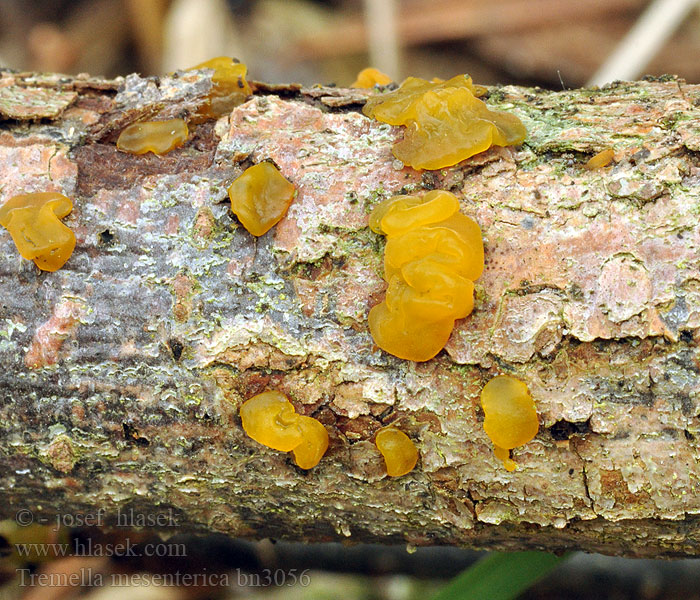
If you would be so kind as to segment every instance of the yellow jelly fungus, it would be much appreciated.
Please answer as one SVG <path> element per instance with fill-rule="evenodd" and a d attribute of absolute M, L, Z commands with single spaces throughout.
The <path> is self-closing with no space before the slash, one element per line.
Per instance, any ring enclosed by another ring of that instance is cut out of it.
<path fill-rule="evenodd" d="M 396 91 L 371 97 L 362 109 L 365 115 L 393 125 L 402 125 L 406 127 L 403 140 L 395 144 L 392 150 L 394 155 L 405 164 L 417 169 L 438 169 L 451 166 L 494 145 L 501 146 L 520 144 L 526 137 L 526 129 L 516 116 L 500 111 L 492 111 L 477 97 L 485 92 L 485 88 L 473 84 L 471 78 L 466 75 L 460 75 L 443 82 L 431 82 L 409 76 Z"/>
<path fill-rule="evenodd" d="M 188 70 L 205 69 L 213 69 L 212 84 L 207 103 L 199 111 L 199 116 L 206 118 L 218 118 L 229 113 L 234 107 L 243 103 L 252 93 L 251 87 L 246 80 L 247 69 L 246 65 L 228 57 L 221 56 L 208 60 L 193 67 Z"/>
<path fill-rule="evenodd" d="M 589 170 L 594 170 L 600 168 L 606 167 L 611 163 L 614 158 L 614 150 L 610 149 L 607 149 L 600 152 L 595 155 L 585 163 L 584 167 Z"/>
<path fill-rule="evenodd" d="M 387 75 L 375 68 L 369 67 L 359 72 L 355 82 L 349 87 L 354 88 L 372 89 L 376 85 L 386 85 L 392 82 L 392 79 Z"/>
<path fill-rule="evenodd" d="M 228 189 L 232 210 L 246 229 L 255 236 L 261 236 L 277 223 L 285 214 L 295 195 L 295 186 L 287 180 L 283 176 L 271 162 L 262 162 L 245 170 L 231 185 Z"/>
<path fill-rule="evenodd" d="M 59 220 L 72 212 L 73 205 L 71 200 L 62 194 L 51 192 L 41 192 L 15 196 L 9 199 L 0 209 L 0 224 L 9 231 L 21 256 L 34 262 L 41 270 L 53 272 L 62 267 L 72 254 L 76 244 L 76 238 L 72 231 Z"/>
<path fill-rule="evenodd" d="M 328 448 L 329 438 L 324 426 L 315 419 L 297 414 L 294 408 L 285 395 L 278 391 L 266 391 L 247 400 L 240 408 L 240 412 L 243 428 L 249 437 L 258 442 L 273 449 L 285 452 L 293 452 L 297 465 L 304 469 L 310 469 L 318 463 Z"/>
<path fill-rule="evenodd" d="M 451 90 L 465 88 L 472 92 L 476 97 L 484 94 L 486 90 L 483 86 L 475 86 L 468 75 L 459 75 L 449 80 L 440 82 L 431 82 L 417 77 L 408 77 L 397 90 L 373 96 L 366 102 L 363 108 L 363 113 L 367 116 L 392 125 L 405 125 L 408 121 L 416 119 L 418 108 L 425 94 L 431 91 L 437 94 L 445 94 L 445 90 Z"/>
<path fill-rule="evenodd" d="M 483 246 L 480 228 L 472 219 L 460 213 L 458 199 L 448 191 L 434 190 L 422 196 L 397 196 L 381 202 L 370 215 L 370 228 L 377 233 L 383 233 L 387 238 L 384 261 L 384 278 L 388 283 L 385 300 L 371 309 L 369 315 L 369 327 L 375 343 L 384 350 L 400 358 L 416 361 L 425 361 L 435 356 L 446 344 L 453 329 L 455 320 L 466 317 L 473 309 L 473 282 L 482 274 L 484 263 Z"/>
<path fill-rule="evenodd" d="M 394 477 L 401 476 L 411 471 L 415 466 L 418 459 L 418 451 L 412 440 L 405 433 L 392 426 L 390 426 L 379 431 L 376 436 L 376 444 L 384 458 L 388 475 Z"/>
<path fill-rule="evenodd" d="M 515 463 L 510 457 L 509 450 L 522 445 L 533 439 L 538 431 L 538 419 L 535 404 L 525 383 L 511 376 L 505 375 L 499 375 L 490 380 L 484 387 L 481 393 L 481 401 L 484 414 L 484 430 L 495 446 L 494 451 L 495 456 L 502 461 L 506 470 L 512 471 L 517 468 Z"/>
<path fill-rule="evenodd" d="M 309 469 L 314 467 L 318 463 L 325 453 L 328 447 L 329 441 L 328 433 L 323 425 L 317 420 L 310 417 L 298 415 L 298 421 L 297 423 L 302 435 L 302 442 L 292 450 L 297 464 L 301 469 Z"/>
<path fill-rule="evenodd" d="M 150 151 L 158 155 L 163 155 L 180 146 L 185 142 L 188 136 L 188 128 L 186 122 L 180 118 L 160 121 L 145 121 L 131 124 L 121 132 L 117 141 L 117 148 L 121 151 L 138 155 L 144 154 Z"/>

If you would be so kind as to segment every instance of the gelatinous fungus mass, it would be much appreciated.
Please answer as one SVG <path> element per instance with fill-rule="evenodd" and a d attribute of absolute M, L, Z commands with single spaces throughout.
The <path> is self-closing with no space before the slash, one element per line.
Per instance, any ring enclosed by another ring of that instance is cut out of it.
<path fill-rule="evenodd" d="M 394 477 L 401 476 L 411 471 L 416 465 L 418 458 L 418 451 L 412 440 L 404 433 L 393 426 L 389 426 L 379 431 L 376 435 L 376 444 L 384 458 L 388 475 Z"/>
<path fill-rule="evenodd" d="M 607 149 L 600 152 L 595 155 L 585 163 L 584 167 L 589 170 L 593 170 L 605 167 L 609 165 L 613 161 L 615 154 L 613 149 Z"/>
<path fill-rule="evenodd" d="M 443 82 L 432 82 L 412 77 L 407 78 L 397 90 L 384 94 L 377 94 L 366 103 L 363 109 L 365 115 L 390 124 L 405 126 L 404 139 L 393 146 L 393 154 L 405 164 L 417 169 L 436 169 L 451 166 L 494 145 L 502 146 L 519 144 L 525 139 L 526 131 L 521 121 L 514 115 L 505 112 L 490 110 L 485 103 L 476 97 L 485 93 L 485 88 L 473 84 L 470 76 L 460 75 Z"/>
<path fill-rule="evenodd" d="M 515 462 L 509 457 L 509 450 L 522 445 L 534 438 L 538 431 L 538 419 L 535 404 L 525 383 L 511 376 L 505 375 L 499 375 L 490 380 L 484 387 L 481 393 L 481 402 L 484 413 L 484 430 L 494 444 L 494 454 L 501 460 L 508 471 L 512 471 L 517 468 Z"/>
<path fill-rule="evenodd" d="M 355 81 L 350 87 L 355 88 L 370 89 L 377 85 L 386 85 L 392 82 L 392 78 L 373 67 L 367 67 L 359 72 Z"/>
<path fill-rule="evenodd" d="M 329 438 L 325 428 L 320 422 L 313 418 L 297 414 L 294 408 L 285 395 L 278 391 L 268 390 L 245 401 L 239 410 L 243 428 L 249 437 L 258 442 L 273 449 L 285 452 L 293 452 L 297 465 L 304 469 L 310 469 L 318 463 L 328 448 Z"/>
<path fill-rule="evenodd" d="M 166 154 L 175 148 L 180 146 L 186 141 L 189 132 L 186 122 L 180 118 L 160 121 L 145 121 L 131 124 L 122 131 L 117 141 L 117 148 L 121 151 L 138 155 L 144 154 L 150 151 L 158 155 Z"/>
<path fill-rule="evenodd" d="M 484 264 L 483 243 L 480 229 L 476 222 L 459 212 L 459 201 L 450 191 L 434 190 L 422 196 L 397 196 L 381 202 L 370 215 L 370 228 L 377 233 L 383 233 L 387 238 L 384 261 L 384 277 L 388 284 L 385 300 L 371 309 L 369 315 L 369 327 L 376 344 L 384 350 L 400 358 L 416 361 L 426 361 L 435 356 L 447 343 L 456 319 L 467 317 L 473 309 L 473 283 L 482 273 Z"/>
<path fill-rule="evenodd" d="M 282 219 L 295 196 L 295 186 L 286 179 L 271 162 L 262 162 L 247 169 L 234 181 L 228 189 L 232 210 L 246 229 L 255 236 L 261 236 Z"/>
<path fill-rule="evenodd" d="M 62 267 L 72 254 L 76 244 L 76 238 L 72 231 L 59 220 L 70 213 L 73 207 L 72 201 L 62 194 L 51 192 L 41 192 L 14 196 L 0 207 L 0 224 L 9 231 L 21 256 L 34 262 L 41 270 L 53 272 Z"/>
<path fill-rule="evenodd" d="M 245 79 L 247 72 L 246 65 L 230 57 L 220 56 L 199 64 L 188 70 L 193 70 L 206 68 L 215 70 L 212 76 L 212 86 L 206 102 L 200 109 L 197 116 L 203 119 L 218 118 L 229 113 L 235 107 L 243 103 L 252 93 L 251 87 Z"/>

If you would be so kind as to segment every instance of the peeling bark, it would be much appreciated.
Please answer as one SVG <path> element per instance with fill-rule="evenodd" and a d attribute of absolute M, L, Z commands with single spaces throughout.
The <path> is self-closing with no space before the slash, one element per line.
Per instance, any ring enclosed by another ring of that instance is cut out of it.
<path fill-rule="evenodd" d="M 117 153 L 113 140 L 124 125 L 139 118 L 187 116 L 201 104 L 211 84 L 202 72 L 148 80 L 134 75 L 113 81 L 0 71 L 0 203 L 19 193 L 54 190 L 74 198 L 75 210 L 65 221 L 78 237 L 77 250 L 62 270 L 44 274 L 18 255 L 6 230 L 0 233 L 0 516 L 9 518 L 24 507 L 44 516 L 106 510 L 107 524 L 121 511 L 174 511 L 181 529 L 213 530 L 237 536 L 512 548 L 580 549 L 633 556 L 700 555 L 699 437 L 700 215 L 700 86 L 673 79 L 614 84 L 610 87 L 556 92 L 514 87 L 490 88 L 487 102 L 521 117 L 530 134 L 521 148 L 495 148 L 448 169 L 425 173 L 402 167 L 389 150 L 402 131 L 362 116 L 363 91 L 257 84 L 255 97 L 218 122 L 195 126 L 188 144 L 162 157 Z M 452 190 L 483 230 L 487 260 L 472 316 L 458 323 L 445 351 L 425 364 L 405 362 L 375 349 L 366 327 L 366 313 L 382 296 L 382 238 L 367 229 L 367 212 L 386 196 L 437 188 Z M 317 468 L 304 473 L 286 456 L 247 439 L 236 412 L 241 401 L 269 387 L 286 392 L 300 413 L 321 419 L 331 435 L 330 449 Z M 537 438 L 513 452 L 519 470 L 508 474 L 493 456 L 479 405 L 480 387 L 497 373 L 511 373 L 527 383 L 536 401 L 541 425 Z M 226 187 L 246 166 L 270 158 L 299 190 L 289 213 L 272 231 L 255 241 L 236 221 L 228 209 Z M 372 435 L 390 421 L 414 438 L 422 457 L 412 474 L 388 479 Z M 612 146 L 617 158 L 611 167 L 588 172 L 582 166 L 591 155 Z"/>

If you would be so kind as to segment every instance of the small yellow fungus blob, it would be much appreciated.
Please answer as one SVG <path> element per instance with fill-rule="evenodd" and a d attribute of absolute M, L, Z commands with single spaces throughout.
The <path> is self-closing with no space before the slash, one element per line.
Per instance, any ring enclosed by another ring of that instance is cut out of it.
<path fill-rule="evenodd" d="M 384 458 L 388 475 L 394 477 L 405 475 L 415 467 L 418 459 L 418 451 L 412 440 L 404 433 L 393 426 L 389 426 L 379 431 L 376 435 L 376 444 Z"/>
<path fill-rule="evenodd" d="M 246 401 L 239 409 L 243 427 L 248 436 L 257 442 L 276 450 L 287 452 L 293 452 L 298 466 L 304 469 L 310 469 L 318 463 L 328 448 L 329 438 L 326 430 L 322 424 L 315 419 L 297 414 L 293 406 L 282 392 L 270 390 L 257 395 Z"/>
<path fill-rule="evenodd" d="M 600 152 L 595 155 L 585 163 L 584 167 L 589 170 L 594 170 L 600 168 L 606 167 L 611 163 L 614 158 L 614 150 L 611 149 L 607 149 Z"/>
<path fill-rule="evenodd" d="M 72 212 L 73 205 L 71 200 L 62 194 L 51 192 L 41 192 L 15 196 L 9 199 L 0 209 L 0 224 L 9 231 L 21 256 L 34 262 L 41 270 L 53 272 L 62 267 L 72 254 L 76 244 L 76 238 L 72 231 L 59 220 Z"/>
<path fill-rule="evenodd" d="M 387 236 L 384 261 L 384 278 L 388 283 L 385 300 L 371 309 L 368 317 L 370 330 L 376 345 L 399 358 L 416 361 L 426 361 L 435 356 L 446 344 L 453 329 L 455 320 L 466 317 L 473 309 L 473 283 L 482 273 L 484 264 L 483 243 L 480 229 L 476 222 L 459 212 L 459 201 L 448 191 L 434 190 L 422 196 L 397 196 L 381 202 L 370 215 L 370 229 Z"/>
<path fill-rule="evenodd" d="M 495 456 L 502 461 L 506 470 L 511 471 L 516 470 L 516 464 L 510 457 L 509 450 L 522 445 L 533 439 L 537 433 L 539 426 L 535 404 L 525 383 L 511 376 L 505 375 L 499 375 L 490 380 L 484 387 L 481 393 L 481 402 L 485 417 L 484 422 L 484 430 L 495 446 L 494 451 Z"/>
<path fill-rule="evenodd" d="M 229 57 L 220 56 L 209 60 L 188 69 L 193 70 L 206 68 L 215 70 L 212 76 L 212 87 L 208 97 L 208 101 L 199 111 L 198 115 L 204 119 L 220 117 L 231 112 L 234 107 L 243 103 L 252 93 L 251 87 L 246 80 L 247 66 Z"/>
<path fill-rule="evenodd" d="M 132 124 L 125 128 L 121 133 L 117 141 L 117 147 L 120 151 L 138 155 L 144 154 L 150 151 L 158 155 L 163 155 L 180 146 L 186 141 L 189 132 L 186 122 L 180 118 L 160 121 L 145 121 Z"/>
<path fill-rule="evenodd" d="M 368 100 L 363 109 L 365 115 L 390 124 L 405 126 L 404 139 L 393 146 L 393 154 L 405 164 L 417 169 L 438 169 L 450 166 L 485 150 L 493 145 L 502 146 L 519 144 L 525 139 L 526 131 L 521 121 L 514 115 L 500 111 L 492 111 L 477 97 L 485 92 L 485 88 L 473 84 L 470 76 L 460 75 L 443 82 L 434 82 L 412 77 L 407 78 L 397 90 L 386 94 L 379 94 Z"/>
<path fill-rule="evenodd" d="M 370 89 L 377 85 L 386 85 L 392 82 L 392 78 L 375 68 L 369 67 L 359 72 L 355 82 L 349 87 L 354 88 Z"/>
<path fill-rule="evenodd" d="M 228 189 L 232 210 L 246 229 L 255 236 L 261 236 L 282 219 L 287 211 L 295 195 L 295 186 L 286 179 L 271 162 L 262 162 L 247 169 L 234 181 Z"/>
<path fill-rule="evenodd" d="M 323 425 L 317 420 L 310 417 L 298 415 L 298 419 L 297 424 L 302 436 L 302 442 L 292 450 L 297 464 L 301 469 L 309 469 L 314 467 L 318 463 L 325 453 L 328 447 L 329 441 L 328 433 Z"/>

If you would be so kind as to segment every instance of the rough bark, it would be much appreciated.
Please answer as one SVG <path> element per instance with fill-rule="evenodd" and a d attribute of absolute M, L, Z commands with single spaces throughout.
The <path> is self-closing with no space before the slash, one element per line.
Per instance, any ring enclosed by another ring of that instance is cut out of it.
<path fill-rule="evenodd" d="M 19 257 L 6 230 L 0 230 L 0 516 L 10 518 L 20 509 L 34 510 L 35 518 L 105 511 L 106 524 L 128 509 L 159 513 L 172 509 L 182 530 L 213 530 L 237 536 L 513 548 L 574 548 L 634 556 L 700 555 L 699 366 L 696 341 L 700 324 L 699 193 L 700 87 L 673 78 L 559 92 L 511 87 L 490 88 L 488 103 L 521 116 L 530 133 L 521 148 L 494 149 L 446 170 L 419 173 L 396 162 L 389 150 L 402 131 L 366 118 L 359 112 L 365 92 L 257 84 L 255 96 L 219 122 L 196 125 L 187 145 L 161 158 L 117 153 L 114 133 L 136 118 L 190 114 L 205 97 L 211 81 L 201 72 L 153 80 L 132 76 L 114 81 L 3 72 L 0 80 L 0 201 L 22 192 L 56 189 L 74 198 L 75 210 L 65 221 L 78 235 L 76 252 L 61 271 L 44 274 Z M 425 364 L 402 361 L 374 348 L 365 323 L 368 309 L 382 297 L 382 239 L 367 229 L 367 214 L 376 202 L 394 194 L 435 188 L 452 189 L 483 229 L 487 260 L 472 316 L 458 323 L 445 351 Z M 332 437 L 329 452 L 316 468 L 304 473 L 284 454 L 262 447 L 244 435 L 236 411 L 243 400 L 268 387 L 287 392 L 299 411 L 322 420 Z M 541 427 L 536 439 L 513 452 L 519 470 L 508 474 L 494 458 L 482 425 L 478 391 L 489 378 L 504 371 L 527 382 L 536 401 Z M 230 214 L 225 188 L 247 165 L 270 158 L 299 189 L 288 215 L 271 232 L 255 241 Z M 411 475 L 388 479 L 371 436 L 387 422 L 395 422 L 416 441 L 422 458 Z M 614 165 L 589 172 L 582 167 L 589 156 L 611 146 L 617 151 Z"/>

